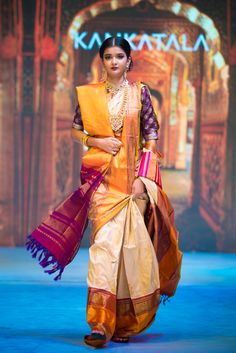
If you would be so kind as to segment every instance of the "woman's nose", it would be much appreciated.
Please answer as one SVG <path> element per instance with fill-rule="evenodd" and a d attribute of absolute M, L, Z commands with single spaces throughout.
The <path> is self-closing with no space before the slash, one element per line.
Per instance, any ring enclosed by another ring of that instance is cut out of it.
<path fill-rule="evenodd" d="M 115 64 L 116 62 L 116 58 L 114 56 L 112 59 L 112 63 Z"/>

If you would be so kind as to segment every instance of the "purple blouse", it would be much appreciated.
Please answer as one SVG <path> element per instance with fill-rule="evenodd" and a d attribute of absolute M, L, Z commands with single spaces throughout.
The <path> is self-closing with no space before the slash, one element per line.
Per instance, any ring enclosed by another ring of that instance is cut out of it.
<path fill-rule="evenodd" d="M 159 125 L 151 100 L 151 96 L 148 88 L 145 84 L 141 89 L 141 101 L 142 107 L 140 115 L 141 125 L 141 132 L 143 137 L 145 141 L 153 139 L 155 140 L 158 139 L 158 133 Z M 72 126 L 77 129 L 82 130 L 84 129 L 82 119 L 81 113 L 79 105 L 77 105 Z"/>

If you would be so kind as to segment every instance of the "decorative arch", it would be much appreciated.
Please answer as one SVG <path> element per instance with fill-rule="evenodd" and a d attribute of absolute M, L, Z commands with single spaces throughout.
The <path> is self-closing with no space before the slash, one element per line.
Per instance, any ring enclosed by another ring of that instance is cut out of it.
<path fill-rule="evenodd" d="M 181 16 L 204 31 L 210 50 L 202 56 L 202 62 L 205 71 L 201 70 L 199 76 L 192 81 L 188 80 L 190 67 L 187 55 L 172 49 L 168 52 L 164 51 L 159 52 L 174 56 L 174 66 L 180 66 L 183 70 L 181 85 L 179 100 L 181 110 L 179 115 L 186 124 L 185 108 L 190 105 L 185 101 L 189 96 L 183 89 L 190 87 L 194 107 L 193 122 L 194 136 L 192 137 L 193 151 L 192 155 L 191 186 L 189 193 L 189 206 L 193 206 L 199 209 L 202 216 L 216 233 L 221 236 L 225 233 L 225 240 L 228 236 L 225 231 L 223 208 L 225 203 L 221 192 L 228 185 L 225 176 L 225 172 L 219 174 L 217 170 L 225 171 L 227 111 L 228 107 L 228 68 L 221 51 L 221 38 L 212 19 L 192 5 L 173 0 L 146 0 L 158 10 L 167 11 L 177 16 Z M 104 13 L 115 11 L 124 7 L 132 8 L 142 0 L 101 0 L 79 11 L 73 18 L 64 38 L 63 49 L 56 64 L 57 82 L 54 92 L 54 103 L 53 120 L 59 120 L 63 116 L 65 127 L 71 126 L 71 116 L 69 111 L 72 101 L 72 84 L 74 80 L 74 37 L 85 23 Z M 67 127 L 64 131 L 52 132 L 56 135 L 55 144 L 59 143 L 59 136 L 69 134 Z M 79 166 L 77 164 L 73 171 L 72 180 L 77 182 Z M 151 52 L 149 56 L 150 66 L 155 60 L 157 53 Z M 178 165 L 181 165 L 182 151 L 181 144 L 178 149 L 179 156 Z M 74 150 L 74 161 L 78 164 L 78 152 Z M 182 128 L 181 133 L 185 131 L 185 126 L 181 123 Z M 55 198 L 60 194 L 54 191 Z M 217 247 L 222 250 L 223 245 Z M 218 159 L 215 164 L 215 155 Z M 164 140 L 168 141 L 165 135 Z"/>
<path fill-rule="evenodd" d="M 168 1 L 164 0 L 148 0 L 149 3 L 153 5 L 156 9 L 170 12 L 177 16 L 181 16 L 187 19 L 187 20 L 203 29 L 210 45 L 210 50 L 208 54 L 214 64 L 219 70 L 226 66 L 224 58 L 220 50 L 221 44 L 219 32 L 216 28 L 214 23 L 210 17 L 198 10 L 195 6 L 185 3 L 180 3 L 179 1 L 171 0 Z M 124 2 L 116 0 L 101 0 L 79 11 L 74 17 L 68 29 L 63 51 L 62 51 L 59 62 L 57 66 L 57 78 L 60 83 L 64 82 L 68 76 L 69 72 L 73 69 L 69 63 L 69 58 L 73 51 L 73 41 L 76 34 L 84 23 L 105 12 L 109 12 L 117 10 L 124 7 Z M 125 3 L 125 7 L 133 7 L 142 1 L 140 0 L 127 0 Z"/>

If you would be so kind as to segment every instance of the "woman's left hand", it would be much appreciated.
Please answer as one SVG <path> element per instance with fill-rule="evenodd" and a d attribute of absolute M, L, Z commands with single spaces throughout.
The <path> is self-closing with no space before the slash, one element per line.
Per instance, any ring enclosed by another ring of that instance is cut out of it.
<path fill-rule="evenodd" d="M 141 179 L 138 178 L 134 180 L 132 187 L 132 192 L 133 196 L 137 196 L 145 192 L 145 188 L 143 182 L 142 183 Z"/>

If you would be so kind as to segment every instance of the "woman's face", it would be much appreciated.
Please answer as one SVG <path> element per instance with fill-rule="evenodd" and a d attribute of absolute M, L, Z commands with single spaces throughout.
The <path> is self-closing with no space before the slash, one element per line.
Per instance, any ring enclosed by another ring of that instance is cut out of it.
<path fill-rule="evenodd" d="M 129 68 L 130 59 L 128 59 L 124 50 L 119 47 L 116 46 L 105 49 L 103 56 L 103 61 L 104 67 L 107 73 L 108 79 L 109 77 L 113 78 L 117 77 L 118 78 L 122 76 L 127 69 L 128 66 Z"/>

